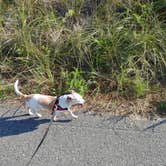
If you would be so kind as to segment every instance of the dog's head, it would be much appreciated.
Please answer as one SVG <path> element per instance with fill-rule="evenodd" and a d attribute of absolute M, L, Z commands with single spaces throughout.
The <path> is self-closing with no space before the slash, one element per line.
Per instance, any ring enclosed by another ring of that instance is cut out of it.
<path fill-rule="evenodd" d="M 71 106 L 78 105 L 82 105 L 86 102 L 85 101 L 81 95 L 72 90 L 71 92 L 63 95 L 59 97 L 59 105 L 63 108 L 70 108 Z"/>

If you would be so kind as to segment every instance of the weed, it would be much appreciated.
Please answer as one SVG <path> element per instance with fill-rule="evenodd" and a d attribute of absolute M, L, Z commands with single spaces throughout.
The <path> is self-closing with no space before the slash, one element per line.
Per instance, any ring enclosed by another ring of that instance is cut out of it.
<path fill-rule="evenodd" d="M 166 101 L 160 101 L 155 103 L 156 109 L 156 113 L 159 115 L 166 115 Z"/>
<path fill-rule="evenodd" d="M 86 79 L 83 79 L 82 75 L 84 74 L 81 70 L 80 72 L 78 68 L 74 68 L 74 70 L 70 72 L 62 71 L 62 77 L 64 81 L 65 87 L 69 90 L 75 90 L 81 94 L 82 95 L 84 95 L 86 93 L 87 89 L 87 84 L 85 80 Z"/>
<path fill-rule="evenodd" d="M 49 93 L 58 94 L 68 89 L 74 89 L 78 91 L 82 94 L 90 90 L 95 93 L 102 92 L 109 93 L 113 90 L 119 91 L 121 95 L 140 97 L 145 96 L 147 90 L 151 91 L 151 85 L 156 83 L 160 84 L 165 81 L 166 61 L 166 48 L 165 44 L 166 40 L 164 14 L 163 10 L 165 3 L 164 1 L 157 2 L 141 1 L 109 1 L 111 0 L 93 2 L 93 1 L 55 1 L 25 1 L 17 0 L 15 1 L 0 1 L 2 8 L 0 12 L 0 70 L 4 78 L 12 78 L 19 77 L 23 80 L 31 79 L 34 87 L 41 87 Z M 96 87 L 91 88 L 85 80 L 90 80 Z M 99 77 L 104 75 L 104 81 Z M 98 73 L 94 78 L 93 73 Z"/>

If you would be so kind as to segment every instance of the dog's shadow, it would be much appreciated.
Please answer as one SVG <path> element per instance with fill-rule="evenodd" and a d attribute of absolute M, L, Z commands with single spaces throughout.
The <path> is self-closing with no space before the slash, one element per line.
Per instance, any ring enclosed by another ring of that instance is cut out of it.
<path fill-rule="evenodd" d="M 10 136 L 17 135 L 25 133 L 34 131 L 34 130 L 38 129 L 39 125 L 42 124 L 48 123 L 51 120 L 49 119 L 42 119 L 34 117 L 31 117 L 27 114 L 23 114 L 25 115 L 20 115 L 12 117 L 1 117 L 0 120 L 0 137 Z M 24 117 L 28 116 L 27 117 L 27 118 Z M 22 119 L 19 119 L 20 118 Z"/>
<path fill-rule="evenodd" d="M 30 117 L 29 114 L 25 114 L 21 115 L 5 117 L 0 117 L 0 137 L 3 137 L 17 135 L 25 133 L 34 131 L 34 130 L 38 129 L 39 125 L 47 123 L 51 122 L 50 121 L 50 119 L 41 119 L 37 117 Z M 60 123 L 68 123 L 72 120 L 68 119 L 62 119 L 61 121 L 60 119 L 55 122 Z"/>

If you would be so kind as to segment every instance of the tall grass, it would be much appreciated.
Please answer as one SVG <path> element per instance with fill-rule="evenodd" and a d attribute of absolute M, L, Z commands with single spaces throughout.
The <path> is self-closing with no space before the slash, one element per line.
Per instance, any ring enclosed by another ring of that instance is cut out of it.
<path fill-rule="evenodd" d="M 166 68 L 166 41 L 165 16 L 162 10 L 166 4 L 164 0 L 157 3 L 152 1 L 129 1 L 103 0 L 95 2 L 91 0 L 87 1 L 82 0 L 70 2 L 66 0 L 60 1 L 28 1 L 14 0 L 12 1 L 0 1 L 2 7 L 0 13 L 0 66 L 1 74 L 3 78 L 7 77 L 14 80 L 17 77 L 25 81 L 30 79 L 35 87 L 41 87 L 46 91 L 50 93 L 60 93 L 67 89 L 75 89 L 83 93 L 88 90 L 93 91 L 97 89 L 102 92 L 108 93 L 114 90 L 118 91 L 123 95 L 141 97 L 150 89 L 152 84 L 160 84 L 165 82 Z"/>

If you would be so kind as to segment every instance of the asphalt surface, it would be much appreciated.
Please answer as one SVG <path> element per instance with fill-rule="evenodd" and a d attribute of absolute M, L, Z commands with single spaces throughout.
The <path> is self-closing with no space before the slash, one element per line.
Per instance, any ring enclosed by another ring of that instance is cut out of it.
<path fill-rule="evenodd" d="M 76 114 L 80 117 L 74 121 L 69 115 L 67 120 L 63 118 L 58 122 L 53 123 L 47 136 L 36 155 L 31 162 L 31 166 L 107 166 L 166 166 L 166 119 L 161 119 L 156 121 L 138 120 L 134 120 L 128 117 L 108 116 L 109 115 L 100 116 L 88 112 L 84 113 L 77 110 Z M 25 109 L 22 107 L 13 118 L 12 115 L 18 106 L 11 104 L 10 106 L 4 103 L 0 105 L 0 115 L 11 109 L 5 116 L 0 118 L 0 166 L 25 166 L 35 149 L 38 145 L 50 121 L 50 115 L 46 113 L 42 118 L 30 117 Z"/>

